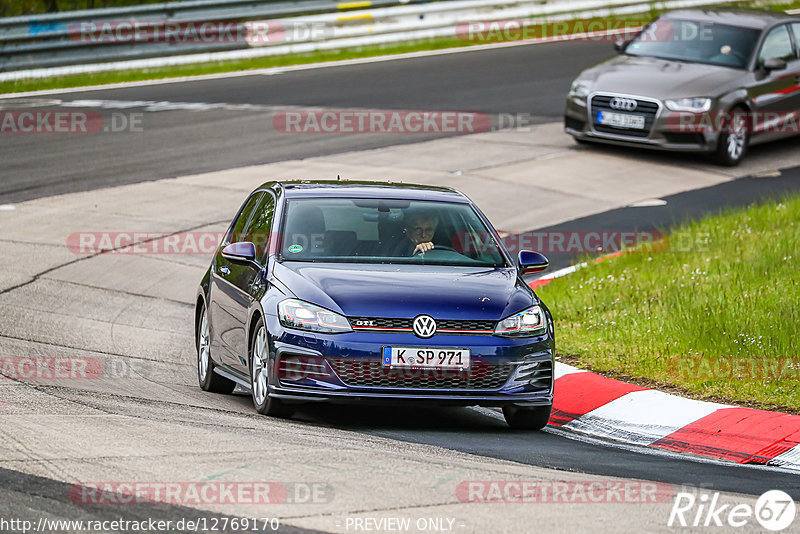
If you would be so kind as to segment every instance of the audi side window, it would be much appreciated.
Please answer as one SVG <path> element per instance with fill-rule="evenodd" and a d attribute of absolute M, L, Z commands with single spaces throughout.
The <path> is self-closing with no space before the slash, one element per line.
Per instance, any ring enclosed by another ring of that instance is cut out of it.
<path fill-rule="evenodd" d="M 770 31 L 763 44 L 759 56 L 759 65 L 763 65 L 766 60 L 778 58 L 788 61 L 794 58 L 795 54 L 793 49 L 788 27 L 787 25 L 781 25 Z"/>
<path fill-rule="evenodd" d="M 241 211 L 228 237 L 227 242 L 232 243 L 242 241 L 244 236 L 244 232 L 256 206 L 263 193 L 258 193 L 251 196 L 247 201 Z"/>
<path fill-rule="evenodd" d="M 253 242 L 256 248 L 256 258 L 265 259 L 276 205 L 275 199 L 270 193 L 265 193 L 262 200 L 245 231 L 245 240 Z"/>
<path fill-rule="evenodd" d="M 800 59 L 800 23 L 793 23 L 791 26 L 794 37 L 796 52 L 795 56 Z"/>

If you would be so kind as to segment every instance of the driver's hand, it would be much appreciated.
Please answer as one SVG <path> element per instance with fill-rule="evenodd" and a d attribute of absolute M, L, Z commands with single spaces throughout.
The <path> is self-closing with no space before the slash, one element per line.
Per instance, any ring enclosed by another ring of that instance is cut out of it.
<path fill-rule="evenodd" d="M 423 243 L 417 244 L 413 252 L 412 251 L 412 255 L 415 255 L 419 253 L 423 254 L 428 251 L 433 249 L 435 245 L 431 242 L 427 242 Z"/>

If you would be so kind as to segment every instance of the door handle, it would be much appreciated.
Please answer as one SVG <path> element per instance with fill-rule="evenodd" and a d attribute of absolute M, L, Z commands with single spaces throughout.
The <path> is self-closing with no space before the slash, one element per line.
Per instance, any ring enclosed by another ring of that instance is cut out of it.
<path fill-rule="evenodd" d="M 230 269 L 226 266 L 221 266 L 219 270 L 219 271 L 222 276 L 227 276 L 229 273 L 230 275 Z"/>

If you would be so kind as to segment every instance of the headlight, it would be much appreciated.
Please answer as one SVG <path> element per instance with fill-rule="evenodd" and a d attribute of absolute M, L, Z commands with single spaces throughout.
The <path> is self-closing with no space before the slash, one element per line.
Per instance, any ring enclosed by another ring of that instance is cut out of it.
<path fill-rule="evenodd" d="M 575 80 L 572 84 L 570 88 L 568 96 L 572 98 L 578 98 L 585 99 L 588 95 L 590 91 L 588 85 L 584 82 Z"/>
<path fill-rule="evenodd" d="M 666 100 L 665 104 L 667 108 L 673 111 L 705 112 L 709 110 L 712 102 L 710 98 L 700 97 L 695 98 L 684 98 L 673 100 Z"/>
<path fill-rule="evenodd" d="M 547 327 L 545 315 L 542 309 L 537 305 L 523 311 L 508 317 L 498 322 L 494 332 L 496 335 L 511 336 L 529 336 L 540 335 L 544 333 Z"/>
<path fill-rule="evenodd" d="M 352 329 L 348 321 L 344 316 L 321 307 L 296 299 L 288 299 L 278 303 L 278 314 L 280 322 L 283 326 L 310 331 L 328 333 L 352 332 Z"/>

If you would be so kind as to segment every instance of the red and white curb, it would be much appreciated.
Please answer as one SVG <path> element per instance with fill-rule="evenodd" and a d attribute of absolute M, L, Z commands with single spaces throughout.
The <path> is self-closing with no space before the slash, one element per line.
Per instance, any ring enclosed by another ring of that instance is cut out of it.
<path fill-rule="evenodd" d="M 555 372 L 555 395 L 550 425 L 593 437 L 664 450 L 745 464 L 764 464 L 800 470 L 800 416 L 689 399 L 623 382 L 557 362 Z"/>
<path fill-rule="evenodd" d="M 554 403 L 549 425 L 593 437 L 668 451 L 745 464 L 764 464 L 800 471 L 800 416 L 689 399 L 612 379 L 556 361 Z M 586 262 L 555 271 L 529 283 L 534 290 L 586 266 Z M 593 261 L 598 262 L 624 253 L 618 252 Z"/>
<path fill-rule="evenodd" d="M 531 288 L 535 290 L 549 283 L 553 280 L 572 273 L 588 265 L 587 261 L 564 268 L 560 269 L 531 281 L 528 284 Z M 593 262 L 598 263 L 610 258 L 616 257 L 621 255 L 626 252 L 624 250 L 605 255 L 594 259 Z"/>

